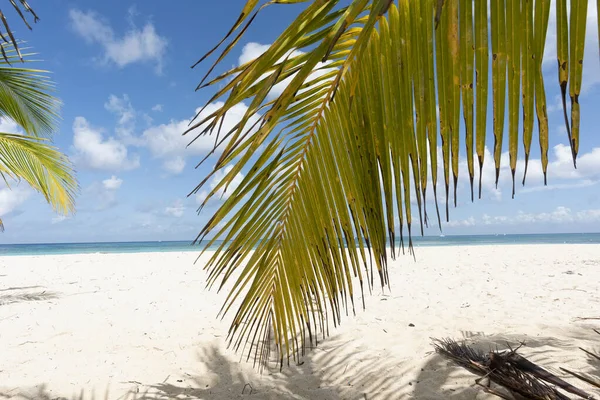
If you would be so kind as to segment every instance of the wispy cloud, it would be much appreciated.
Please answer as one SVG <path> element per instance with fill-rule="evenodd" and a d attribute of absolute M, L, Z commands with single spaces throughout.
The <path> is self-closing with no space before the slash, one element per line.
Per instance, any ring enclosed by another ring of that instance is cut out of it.
<path fill-rule="evenodd" d="M 112 177 L 102 181 L 104 188 L 108 190 L 116 190 L 120 188 L 123 182 L 123 180 L 113 175 Z"/>
<path fill-rule="evenodd" d="M 530 212 L 518 211 L 514 214 L 510 215 L 496 215 L 484 214 L 480 217 L 471 216 L 467 218 L 450 221 L 442 226 L 455 228 L 462 227 L 505 226 L 513 225 L 518 226 L 536 224 L 556 224 L 558 225 L 580 223 L 589 224 L 600 222 L 600 209 L 588 209 L 575 211 L 568 207 L 563 206 L 559 206 L 549 211 L 537 212 Z"/>
<path fill-rule="evenodd" d="M 181 200 L 176 200 L 174 203 L 166 207 L 164 211 L 165 214 L 173 217 L 178 218 L 182 217 L 186 209 L 186 208 Z"/>
<path fill-rule="evenodd" d="M 0 184 L 0 218 L 14 211 L 22 205 L 30 196 L 34 192 L 27 185 L 23 185 L 15 184 L 10 186 L 12 187 L 7 187 L 3 181 Z"/>
<path fill-rule="evenodd" d="M 142 62 L 154 64 L 156 72 L 161 74 L 163 66 L 163 61 L 168 44 L 167 39 L 156 32 L 156 28 L 151 22 L 147 22 L 141 29 L 132 24 L 130 30 L 122 35 L 115 33 L 109 23 L 93 11 L 86 12 L 73 8 L 69 13 L 72 27 L 76 33 L 89 43 L 99 44 L 103 49 L 103 62 L 112 63 L 121 68 L 133 63 Z"/>
<path fill-rule="evenodd" d="M 142 139 L 154 157 L 163 160 L 163 166 L 166 171 L 172 174 L 178 174 L 184 170 L 186 157 L 207 155 L 215 146 L 216 135 L 204 135 L 198 138 L 191 143 L 195 136 L 201 132 L 202 126 L 184 137 L 183 134 L 189 126 L 191 119 L 172 120 L 168 123 L 150 127 L 143 132 Z M 221 137 L 235 127 L 243 117 L 249 107 L 242 103 L 232 107 L 226 115 L 221 126 Z M 197 119 L 199 121 L 211 114 L 224 104 L 217 102 L 208 105 Z M 249 119 L 247 126 L 252 126 L 259 119 L 256 115 Z"/>
<path fill-rule="evenodd" d="M 222 170 L 217 171 L 209 182 L 209 186 L 210 190 L 200 191 L 196 196 L 196 200 L 198 204 L 202 204 L 206 199 L 210 191 L 214 190 L 223 179 L 227 175 L 233 170 L 233 166 L 228 166 Z M 218 190 L 212 199 L 214 199 L 217 201 L 222 200 L 226 200 L 235 190 L 242 182 L 245 174 L 239 173 L 238 172 L 228 186 L 227 191 L 222 188 Z"/>
<path fill-rule="evenodd" d="M 239 65 L 242 65 L 259 57 L 269 49 L 271 45 L 269 44 L 262 44 L 254 42 L 249 42 L 243 47 L 242 52 L 238 60 Z M 291 82 L 295 75 L 294 74 L 275 85 L 268 94 L 268 99 L 273 99 L 279 97 Z M 326 67 L 332 62 L 326 62 L 324 63 L 319 63 L 307 79 L 307 81 L 312 81 L 334 70 Z M 289 53 L 293 57 L 304 54 L 302 51 L 296 50 Z M 287 57 L 283 56 L 280 60 L 281 62 Z M 301 93 L 303 89 L 298 92 Z"/>

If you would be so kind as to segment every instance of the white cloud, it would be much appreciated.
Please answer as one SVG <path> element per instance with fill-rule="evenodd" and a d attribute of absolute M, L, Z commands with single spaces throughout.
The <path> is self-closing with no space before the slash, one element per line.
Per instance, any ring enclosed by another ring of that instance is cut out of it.
<path fill-rule="evenodd" d="M 167 207 L 166 207 L 164 212 L 166 215 L 178 218 L 182 217 L 186 209 L 186 208 L 181 200 L 176 200 L 173 204 Z"/>
<path fill-rule="evenodd" d="M 68 217 L 64 215 L 57 215 L 51 219 L 51 224 L 55 224 L 63 222 L 66 220 L 71 219 L 71 217 Z"/>
<path fill-rule="evenodd" d="M 573 222 L 574 220 L 572 213 L 570 208 L 559 206 L 554 210 L 550 212 L 532 213 L 527 213 L 519 212 L 516 217 L 509 219 L 512 223 L 525 222 L 530 223 L 541 222 L 564 223 L 569 222 Z"/>
<path fill-rule="evenodd" d="M 0 118 L 0 132 L 9 133 L 21 133 L 21 130 L 19 126 L 13 120 L 5 118 Z"/>
<path fill-rule="evenodd" d="M 120 188 L 123 182 L 123 180 L 113 175 L 112 177 L 102 181 L 103 187 L 107 190 L 116 190 Z"/>
<path fill-rule="evenodd" d="M 548 224 L 561 224 L 584 223 L 591 223 L 600 222 L 600 209 L 591 209 L 574 212 L 569 207 L 559 206 L 550 212 L 526 213 L 522 211 L 518 211 L 516 215 L 510 216 L 492 216 L 485 214 L 482 216 L 481 221 L 474 221 L 474 225 L 516 225 L 541 223 Z M 445 224 L 449 226 L 463 226 L 458 223 L 454 225 Z"/>
<path fill-rule="evenodd" d="M 152 111 L 159 112 L 163 111 L 163 105 L 161 104 L 158 104 L 154 105 L 151 109 Z"/>
<path fill-rule="evenodd" d="M 576 213 L 576 219 L 582 221 L 591 222 L 600 221 L 600 209 L 590 209 L 586 210 L 583 210 Z"/>
<path fill-rule="evenodd" d="M 92 127 L 84 117 L 76 117 L 73 124 L 73 147 L 75 152 L 73 159 L 77 164 L 91 169 L 116 171 L 134 169 L 139 167 L 139 158 L 137 155 L 129 156 L 127 148 L 124 144 L 112 137 L 105 139 L 101 131 Z"/>
<path fill-rule="evenodd" d="M 185 137 L 181 135 L 188 128 L 189 120 L 184 120 L 178 121 L 172 120 L 167 124 L 163 124 L 151 127 L 145 130 L 142 135 L 146 145 L 154 156 L 158 158 L 168 158 L 185 154 L 186 148 L 192 137 Z M 206 145 L 206 149 L 210 148 Z"/>
<path fill-rule="evenodd" d="M 92 11 L 85 12 L 75 9 L 71 9 L 69 15 L 73 29 L 89 43 L 96 43 L 102 45 L 104 52 L 103 62 L 112 62 L 120 68 L 136 62 L 147 62 L 155 64 L 156 73 L 161 73 L 163 61 L 168 42 L 166 38 L 159 35 L 152 23 L 148 22 L 141 29 L 132 25 L 129 31 L 120 36 L 115 33 L 109 23 Z"/>
<path fill-rule="evenodd" d="M 239 65 L 242 65 L 255 59 L 267 51 L 271 45 L 266 43 L 266 45 L 254 42 L 249 42 L 243 47 L 242 52 L 238 60 Z M 292 80 L 294 75 L 283 80 L 272 88 L 267 97 L 270 100 L 279 97 Z M 316 70 L 306 80 L 310 81 L 324 75 L 333 70 L 325 68 L 330 62 L 316 64 Z M 297 56 L 304 54 L 302 51 L 295 50 L 290 53 L 291 58 Z M 287 57 L 283 56 L 279 61 L 282 61 Z M 268 75 L 263 76 L 267 77 Z"/>
<path fill-rule="evenodd" d="M 475 218 L 471 216 L 469 218 L 461 220 L 450 220 L 449 222 L 445 222 L 444 221 L 443 226 L 452 227 L 468 227 L 475 226 L 476 222 Z"/>
<path fill-rule="evenodd" d="M 202 204 L 207 197 L 210 191 L 214 190 L 227 174 L 231 172 L 233 168 L 232 166 L 227 166 L 226 168 L 218 171 L 214 174 L 209 184 L 210 190 L 204 191 L 199 192 L 196 196 L 196 200 L 198 204 Z M 239 186 L 243 180 L 244 176 L 242 173 L 237 173 L 227 188 L 227 191 L 224 191 L 224 188 L 219 189 L 213 197 L 213 199 L 222 200 L 226 200 L 235 190 Z"/>
<path fill-rule="evenodd" d="M 208 154 L 214 147 L 216 138 L 215 134 L 208 136 L 207 135 L 200 137 L 190 144 L 197 133 L 201 132 L 203 126 L 185 136 L 181 135 L 189 126 L 191 119 L 179 120 L 172 120 L 167 124 L 163 124 L 151 127 L 145 130 L 142 135 L 144 142 L 154 157 L 166 160 L 162 166 L 170 173 L 177 173 L 182 171 L 185 165 L 185 158 L 188 156 L 199 156 Z M 222 125 L 221 138 L 238 124 L 248 109 L 246 105 L 242 104 L 238 104 L 228 111 Z M 211 114 L 224 104 L 220 102 L 209 104 L 197 119 L 199 121 Z M 249 121 L 247 126 L 251 126 L 258 120 L 258 116 L 253 116 Z"/>
<path fill-rule="evenodd" d="M 169 173 L 175 175 L 180 174 L 184 170 L 186 163 L 185 158 L 181 156 L 177 156 L 175 157 L 167 160 L 163 162 L 163 168 Z"/>
<path fill-rule="evenodd" d="M 27 186 L 23 185 L 23 186 L 16 184 L 11 186 L 10 188 L 5 185 L 3 180 L 0 186 L 0 217 L 2 217 L 18 208 L 20 206 L 31 196 L 32 190 Z"/>
<path fill-rule="evenodd" d="M 521 184 L 525 165 L 522 150 L 516 167 L 515 180 L 516 196 L 543 191 L 563 191 L 594 186 L 600 184 L 600 148 L 594 148 L 578 157 L 578 168 L 574 170 L 569 146 L 559 144 L 549 151 L 548 180 L 549 185 L 545 186 L 540 159 L 530 159 L 528 169 L 526 185 Z M 509 152 L 501 153 L 501 163 L 498 190 L 495 186 L 495 165 L 493 156 L 490 150 L 486 147 L 482 183 L 482 199 L 487 201 L 500 202 L 505 198 L 510 200 L 512 189 L 512 180 L 509 162 Z M 457 190 L 457 197 L 458 207 L 470 206 L 470 188 L 466 156 L 462 156 L 459 162 L 459 178 Z M 438 180 L 437 193 L 440 214 L 445 220 L 445 195 L 442 150 L 438 147 L 437 157 L 438 167 Z M 455 227 L 464 226 L 473 226 L 473 219 L 459 220 L 453 220 L 453 177 L 450 171 L 449 203 L 450 207 L 450 224 L 444 222 L 443 226 Z M 427 185 L 427 211 L 430 219 L 435 219 L 435 213 L 432 180 L 429 174 Z M 474 223 L 486 225 L 507 223 L 507 217 L 502 216 L 496 217 L 485 215 Z M 479 173 L 477 157 L 475 154 L 474 159 L 475 163 L 474 194 L 477 200 Z M 413 185 L 411 188 L 411 202 L 413 206 L 413 218 L 418 218 L 417 201 Z M 428 164 L 431 163 L 428 150 Z"/>
<path fill-rule="evenodd" d="M 482 221 L 484 225 L 505 224 L 508 220 L 508 218 L 504 216 L 490 216 L 486 214 L 485 213 L 482 217 Z"/>
<path fill-rule="evenodd" d="M 238 60 L 239 65 L 242 65 L 254 60 L 260 56 L 264 53 L 269 49 L 271 45 L 269 44 L 264 45 L 259 43 L 253 42 L 249 42 L 243 47 L 242 52 Z"/>
<path fill-rule="evenodd" d="M 559 143 L 550 151 L 548 169 L 548 186 L 544 186 L 542 167 L 540 159 L 530 159 L 525 187 L 521 185 L 525 164 L 521 150 L 521 158 L 517 161 L 515 177 L 516 183 L 516 195 L 520 194 L 550 190 L 560 190 L 591 186 L 600 182 L 600 147 L 594 148 L 589 152 L 579 154 L 577 164 L 577 169 L 573 168 L 571 152 L 569 147 Z M 498 189 L 495 188 L 495 165 L 492 152 L 486 147 L 485 152 L 485 160 L 483 170 L 482 187 L 483 197 L 497 201 L 501 201 L 503 191 L 507 191 L 510 197 L 512 189 L 512 178 L 509 161 L 509 152 L 501 153 L 501 163 Z M 461 157 L 459 164 L 459 170 L 458 201 L 471 197 L 465 193 L 469 187 L 469 181 L 466 157 Z M 438 191 L 443 190 L 443 169 L 441 149 L 438 149 Z M 477 195 L 479 175 L 477 158 L 475 154 L 475 169 L 474 190 Z M 452 182 L 452 173 L 450 177 Z"/>

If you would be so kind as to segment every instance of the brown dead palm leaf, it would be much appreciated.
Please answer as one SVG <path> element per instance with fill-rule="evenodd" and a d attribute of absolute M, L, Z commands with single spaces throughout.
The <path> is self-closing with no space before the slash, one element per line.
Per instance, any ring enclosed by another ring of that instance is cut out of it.
<path fill-rule="evenodd" d="M 435 340 L 433 344 L 438 353 L 459 365 L 482 377 L 476 381 L 486 392 L 505 398 L 503 394 L 491 387 L 491 382 L 527 399 L 540 400 L 566 400 L 570 398 L 559 390 L 576 395 L 584 399 L 594 399 L 594 396 L 572 385 L 516 353 L 520 348 L 503 351 L 493 350 L 487 353 L 473 348 L 464 343 L 460 343 L 451 339 Z M 490 383 L 486 386 L 481 384 L 482 378 L 488 378 Z"/>
<path fill-rule="evenodd" d="M 561 367 L 561 370 L 585 382 L 598 388 L 600 388 L 600 365 L 599 363 L 595 374 L 588 374 L 581 372 L 574 372 L 569 369 Z M 592 361 L 597 364 L 600 360 L 600 351 L 590 351 L 580 347 L 580 348 L 590 359 Z M 600 330 L 596 329 L 592 329 L 596 334 L 600 335 Z"/>

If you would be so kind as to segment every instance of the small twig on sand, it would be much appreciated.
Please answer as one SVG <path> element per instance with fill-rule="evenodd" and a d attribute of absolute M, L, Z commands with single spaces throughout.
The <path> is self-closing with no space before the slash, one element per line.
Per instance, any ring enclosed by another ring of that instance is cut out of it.
<path fill-rule="evenodd" d="M 561 370 L 570 374 L 587 383 L 600 388 L 600 382 L 596 381 L 578 373 L 576 373 L 565 368 L 561 367 L 560 368 Z M 588 398 L 593 399 L 593 396 Z"/>
<path fill-rule="evenodd" d="M 245 392 L 246 387 L 249 387 L 249 394 L 252 395 L 253 390 L 253 386 L 250 383 L 246 383 L 243 388 L 242 393 L 243 395 Z"/>
<path fill-rule="evenodd" d="M 593 353 L 583 348 L 579 347 L 580 351 L 581 350 L 590 356 L 597 359 L 598 360 L 600 360 L 600 356 Z"/>
<path fill-rule="evenodd" d="M 600 320 L 600 317 L 575 317 L 577 318 L 573 318 L 576 320 Z"/>

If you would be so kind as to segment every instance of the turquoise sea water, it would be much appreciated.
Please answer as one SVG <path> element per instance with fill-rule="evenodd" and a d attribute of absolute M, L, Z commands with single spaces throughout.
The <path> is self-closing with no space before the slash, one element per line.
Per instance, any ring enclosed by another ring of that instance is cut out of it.
<path fill-rule="evenodd" d="M 192 246 L 189 241 L 164 241 L 162 242 L 127 242 L 75 243 L 31 244 L 0 244 L 0 256 L 19 255 L 46 255 L 69 254 L 112 253 L 166 252 L 194 251 L 199 253 L 203 246 L 199 245 Z M 600 244 L 600 233 L 583 233 L 579 234 L 537 234 L 515 235 L 469 235 L 413 237 L 414 247 L 427 246 L 493 245 L 528 244 Z M 214 247 L 218 246 L 218 242 Z"/>

